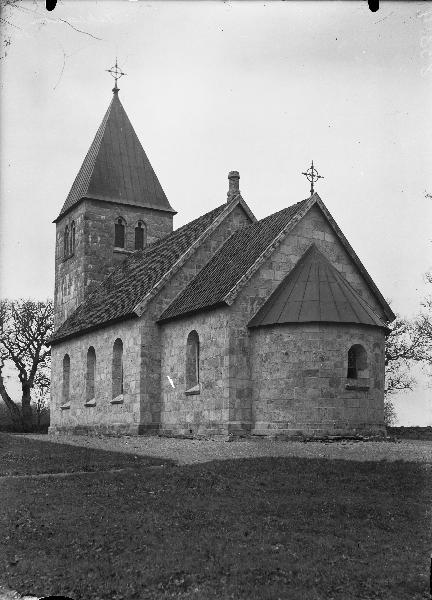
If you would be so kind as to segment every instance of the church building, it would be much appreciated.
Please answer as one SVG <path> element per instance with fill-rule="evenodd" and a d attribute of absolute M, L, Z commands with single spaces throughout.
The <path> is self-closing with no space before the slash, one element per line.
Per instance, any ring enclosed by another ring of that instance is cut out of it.
<path fill-rule="evenodd" d="M 55 332 L 52 339 L 51 433 L 114 433 L 201 436 L 252 435 L 321 436 L 329 434 L 373 434 L 384 430 L 384 339 L 394 314 L 314 188 L 309 197 L 258 221 L 240 193 L 238 171 L 229 172 L 227 200 L 182 227 L 173 230 L 174 211 L 159 181 L 119 99 L 117 81 L 110 104 L 56 221 L 55 290 Z"/>

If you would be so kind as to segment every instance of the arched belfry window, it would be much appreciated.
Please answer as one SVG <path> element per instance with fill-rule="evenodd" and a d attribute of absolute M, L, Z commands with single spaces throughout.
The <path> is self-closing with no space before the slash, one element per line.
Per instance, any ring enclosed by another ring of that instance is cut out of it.
<path fill-rule="evenodd" d="M 114 343 L 113 348 L 112 371 L 112 398 L 115 398 L 123 394 L 124 387 L 123 382 L 123 345 L 122 340 L 118 338 Z"/>
<path fill-rule="evenodd" d="M 135 250 L 142 250 L 144 247 L 146 243 L 146 226 L 144 222 L 140 221 L 139 220 L 135 228 Z"/>
<path fill-rule="evenodd" d="M 69 228 L 67 224 L 64 230 L 64 238 L 63 243 L 64 241 L 63 248 L 63 254 L 64 258 L 68 257 L 69 253 Z"/>
<path fill-rule="evenodd" d="M 96 355 L 94 347 L 91 346 L 88 350 L 87 355 L 87 362 L 86 385 L 86 403 L 95 398 L 95 381 L 96 359 Z"/>
<path fill-rule="evenodd" d="M 116 220 L 115 225 L 115 233 L 114 246 L 117 248 L 124 248 L 125 246 L 125 222 L 123 218 L 120 217 Z"/>
<path fill-rule="evenodd" d="M 71 225 L 70 236 L 70 253 L 71 255 L 74 254 L 75 250 L 75 239 L 76 235 L 75 226 L 75 221 L 72 221 Z"/>
<path fill-rule="evenodd" d="M 368 377 L 367 353 L 363 346 L 356 344 L 349 348 L 348 355 L 347 374 L 347 378 L 354 379 L 363 378 Z"/>
<path fill-rule="evenodd" d="M 67 353 L 63 359 L 63 370 L 62 393 L 62 403 L 65 404 L 70 402 L 70 357 Z"/>
<path fill-rule="evenodd" d="M 197 332 L 193 329 L 188 336 L 186 346 L 186 393 L 199 393 L 200 390 L 199 385 L 199 337 Z"/>

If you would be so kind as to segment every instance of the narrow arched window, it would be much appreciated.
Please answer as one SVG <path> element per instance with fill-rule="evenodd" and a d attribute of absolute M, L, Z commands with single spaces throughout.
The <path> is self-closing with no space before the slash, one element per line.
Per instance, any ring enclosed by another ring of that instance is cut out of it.
<path fill-rule="evenodd" d="M 70 253 L 71 255 L 74 254 L 75 248 L 75 239 L 76 235 L 75 228 L 75 223 L 73 220 L 71 224 L 70 237 Z"/>
<path fill-rule="evenodd" d="M 94 347 L 89 347 L 87 354 L 87 362 L 86 385 L 86 400 L 87 402 L 95 398 L 95 381 L 96 359 L 96 355 Z"/>
<path fill-rule="evenodd" d="M 124 219 L 120 218 L 118 218 L 115 224 L 115 237 L 114 244 L 116 248 L 124 248 L 125 246 L 125 223 Z"/>
<path fill-rule="evenodd" d="M 195 392 L 199 392 L 199 338 L 198 333 L 194 330 L 189 333 L 186 346 L 186 391 Z"/>
<path fill-rule="evenodd" d="M 64 253 L 63 251 L 64 258 L 68 257 L 69 253 L 69 228 L 67 224 L 64 231 Z"/>
<path fill-rule="evenodd" d="M 70 357 L 67 353 L 63 359 L 63 376 L 62 399 L 62 403 L 68 403 L 70 400 Z"/>
<path fill-rule="evenodd" d="M 359 344 L 355 344 L 349 349 L 348 354 L 347 374 L 347 378 L 354 379 L 362 378 L 367 377 L 367 354 L 364 348 Z"/>
<path fill-rule="evenodd" d="M 123 394 L 123 345 L 122 340 L 118 338 L 114 343 L 113 349 L 112 372 L 112 397 L 115 398 Z"/>
<path fill-rule="evenodd" d="M 146 242 L 146 228 L 145 224 L 141 221 L 140 220 L 135 228 L 135 250 L 141 250 L 143 249 Z"/>

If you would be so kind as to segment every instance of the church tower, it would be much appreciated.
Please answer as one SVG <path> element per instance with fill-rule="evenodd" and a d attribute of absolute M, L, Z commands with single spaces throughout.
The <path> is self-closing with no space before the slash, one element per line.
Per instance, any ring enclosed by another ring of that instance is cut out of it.
<path fill-rule="evenodd" d="M 104 279 L 115 265 L 124 260 L 127 255 L 171 233 L 173 229 L 173 210 L 121 103 L 118 95 L 117 74 L 112 100 L 73 184 L 59 215 L 56 220 L 55 291 L 54 301 L 55 327 L 59 327 L 100 281 Z"/>

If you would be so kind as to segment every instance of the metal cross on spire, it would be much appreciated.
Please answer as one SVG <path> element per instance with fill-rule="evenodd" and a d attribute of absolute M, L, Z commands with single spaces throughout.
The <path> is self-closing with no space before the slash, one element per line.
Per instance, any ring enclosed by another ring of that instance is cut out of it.
<path fill-rule="evenodd" d="M 315 168 L 313 164 L 313 160 L 312 159 L 311 166 L 307 171 L 301 174 L 305 175 L 307 178 L 309 182 L 310 180 L 311 186 L 310 192 L 312 196 L 314 192 L 314 183 L 319 179 L 324 177 L 318 174 L 318 172 Z"/>
<path fill-rule="evenodd" d="M 119 89 L 117 85 L 117 82 L 120 77 L 121 79 L 121 76 L 126 75 L 118 66 L 117 62 L 117 58 L 116 56 L 116 61 L 114 67 L 105 71 L 109 72 L 115 80 L 115 85 L 113 89 L 112 88 L 113 93 L 118 93 Z"/>

